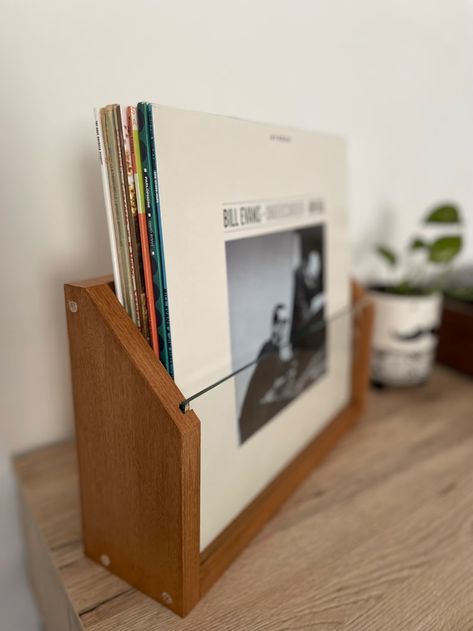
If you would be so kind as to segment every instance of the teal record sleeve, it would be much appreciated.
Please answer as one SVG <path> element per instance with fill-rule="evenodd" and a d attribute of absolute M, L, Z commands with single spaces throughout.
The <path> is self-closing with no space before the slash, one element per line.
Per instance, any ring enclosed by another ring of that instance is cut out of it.
<path fill-rule="evenodd" d="M 163 234 L 161 222 L 161 217 L 158 170 L 157 145 L 153 123 L 153 110 L 152 105 L 147 103 L 147 120 L 149 137 L 151 165 L 153 176 L 152 187 L 154 192 L 157 223 L 157 247 L 161 276 L 164 313 L 164 323 L 166 339 L 168 359 L 168 370 L 171 376 L 174 377 L 171 336 L 169 306 L 164 251 Z"/>
<path fill-rule="evenodd" d="M 154 183 L 154 174 L 151 156 L 153 151 L 149 128 L 147 103 L 140 102 L 137 107 L 140 150 L 143 174 L 146 214 L 151 262 L 156 314 L 158 329 L 159 359 L 173 378 L 173 368 L 170 359 L 170 341 L 168 337 L 166 324 L 163 274 L 162 269 L 162 249 L 159 234 L 159 224 Z"/>

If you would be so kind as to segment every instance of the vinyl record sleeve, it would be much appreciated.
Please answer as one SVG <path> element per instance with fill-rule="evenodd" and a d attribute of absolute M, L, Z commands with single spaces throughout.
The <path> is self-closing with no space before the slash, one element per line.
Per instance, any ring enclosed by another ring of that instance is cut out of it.
<path fill-rule="evenodd" d="M 124 308 L 136 324 L 136 315 L 131 270 L 130 246 L 126 222 L 125 205 L 119 159 L 118 136 L 115 113 L 116 105 L 110 105 L 100 109 L 101 128 L 102 132 L 104 162 L 106 166 L 106 173 L 109 189 L 113 222 L 115 229 L 115 244 L 117 252 L 123 302 Z"/>
<path fill-rule="evenodd" d="M 130 229 L 130 235 L 133 257 L 133 277 L 135 292 L 135 298 L 140 330 L 149 344 L 151 342 L 150 337 L 148 313 L 146 302 L 144 270 L 140 231 L 138 213 L 137 198 L 131 148 L 131 135 L 128 124 L 127 106 L 121 106 L 120 111 L 121 128 L 119 130 L 119 135 L 122 151 L 125 191 L 128 207 L 128 217 Z"/>
<path fill-rule="evenodd" d="M 158 338 L 159 357 L 168 372 L 172 375 L 170 356 L 170 344 L 167 333 L 165 314 L 165 302 L 164 285 L 162 273 L 162 260 L 161 241 L 159 231 L 159 221 L 157 204 L 158 194 L 154 174 L 155 169 L 153 164 L 154 148 L 150 132 L 150 123 L 148 113 L 148 107 L 147 103 L 139 102 L 137 108 L 142 173 L 143 179 L 145 207 L 147 221 L 149 249 L 152 268 L 153 294 L 154 298 Z"/>
<path fill-rule="evenodd" d="M 116 295 L 121 304 L 124 305 L 121 274 L 119 263 L 119 256 L 116 236 L 115 235 L 116 226 L 113 215 L 109 179 L 105 154 L 104 139 L 100 112 L 100 108 L 95 108 L 94 113 L 95 119 L 96 133 L 101 170 L 103 191 L 105 204 L 107 223 L 111 252 L 113 275 Z"/>
<path fill-rule="evenodd" d="M 151 344 L 154 351 L 159 357 L 159 349 L 157 323 L 155 307 L 152 271 L 152 266 L 150 254 L 145 200 L 144 197 L 144 185 L 140 151 L 140 144 L 136 106 L 127 107 L 127 119 L 129 131 L 130 150 L 135 188 L 137 210 L 139 231 L 139 237 L 141 253 L 147 317 L 149 325 L 149 332 Z"/>
<path fill-rule="evenodd" d="M 205 548 L 350 399 L 351 317 L 340 318 L 335 329 L 323 323 L 350 306 L 349 261 L 346 204 L 346 152 L 344 140 L 334 136 L 153 105 L 152 109 L 159 185 L 162 234 L 165 261 L 175 380 L 186 398 L 252 360 L 256 363 L 191 403 L 201 421 L 201 549 Z M 313 322 L 320 324 L 315 335 L 310 333 Z"/>

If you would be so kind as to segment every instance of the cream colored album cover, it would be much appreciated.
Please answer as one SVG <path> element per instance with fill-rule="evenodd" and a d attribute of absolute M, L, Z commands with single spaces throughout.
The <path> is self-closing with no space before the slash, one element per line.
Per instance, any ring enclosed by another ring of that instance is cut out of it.
<path fill-rule="evenodd" d="M 186 398 L 229 375 L 236 374 L 191 402 L 201 422 L 201 549 L 205 548 L 350 399 L 351 319 L 347 313 L 350 307 L 349 264 L 346 200 L 346 151 L 343 139 L 329 135 L 158 106 L 153 106 L 160 207 L 175 380 Z"/>

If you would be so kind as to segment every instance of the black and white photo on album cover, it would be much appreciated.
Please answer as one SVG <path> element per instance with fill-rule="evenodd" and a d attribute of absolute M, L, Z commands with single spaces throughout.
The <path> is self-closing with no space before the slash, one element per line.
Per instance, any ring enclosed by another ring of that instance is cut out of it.
<path fill-rule="evenodd" d="M 326 373 L 327 365 L 327 332 L 324 319 L 325 303 L 324 224 L 235 240 L 226 241 L 226 258 L 229 304 L 232 362 L 232 370 L 236 371 L 249 363 L 253 364 L 235 375 L 236 413 L 240 445 L 247 440 Z"/>

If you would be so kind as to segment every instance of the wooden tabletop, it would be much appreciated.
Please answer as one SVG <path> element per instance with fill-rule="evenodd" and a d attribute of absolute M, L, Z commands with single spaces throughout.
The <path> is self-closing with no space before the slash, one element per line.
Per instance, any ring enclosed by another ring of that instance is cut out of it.
<path fill-rule="evenodd" d="M 70 605 L 69 628 L 96 631 L 219 630 L 268 631 L 306 629 L 324 631 L 405 631 L 473 630 L 473 381 L 439 366 L 428 384 L 415 389 L 370 392 L 368 410 L 361 424 L 346 437 L 325 463 L 312 474 L 275 517 L 188 616 L 181 619 L 83 556 L 81 545 L 78 484 L 74 446 L 69 443 L 54 445 L 15 459 L 29 552 L 32 581 L 51 630 L 61 628 L 44 606 L 46 596 L 63 589 Z M 47 563 L 53 568 L 48 575 Z"/>

